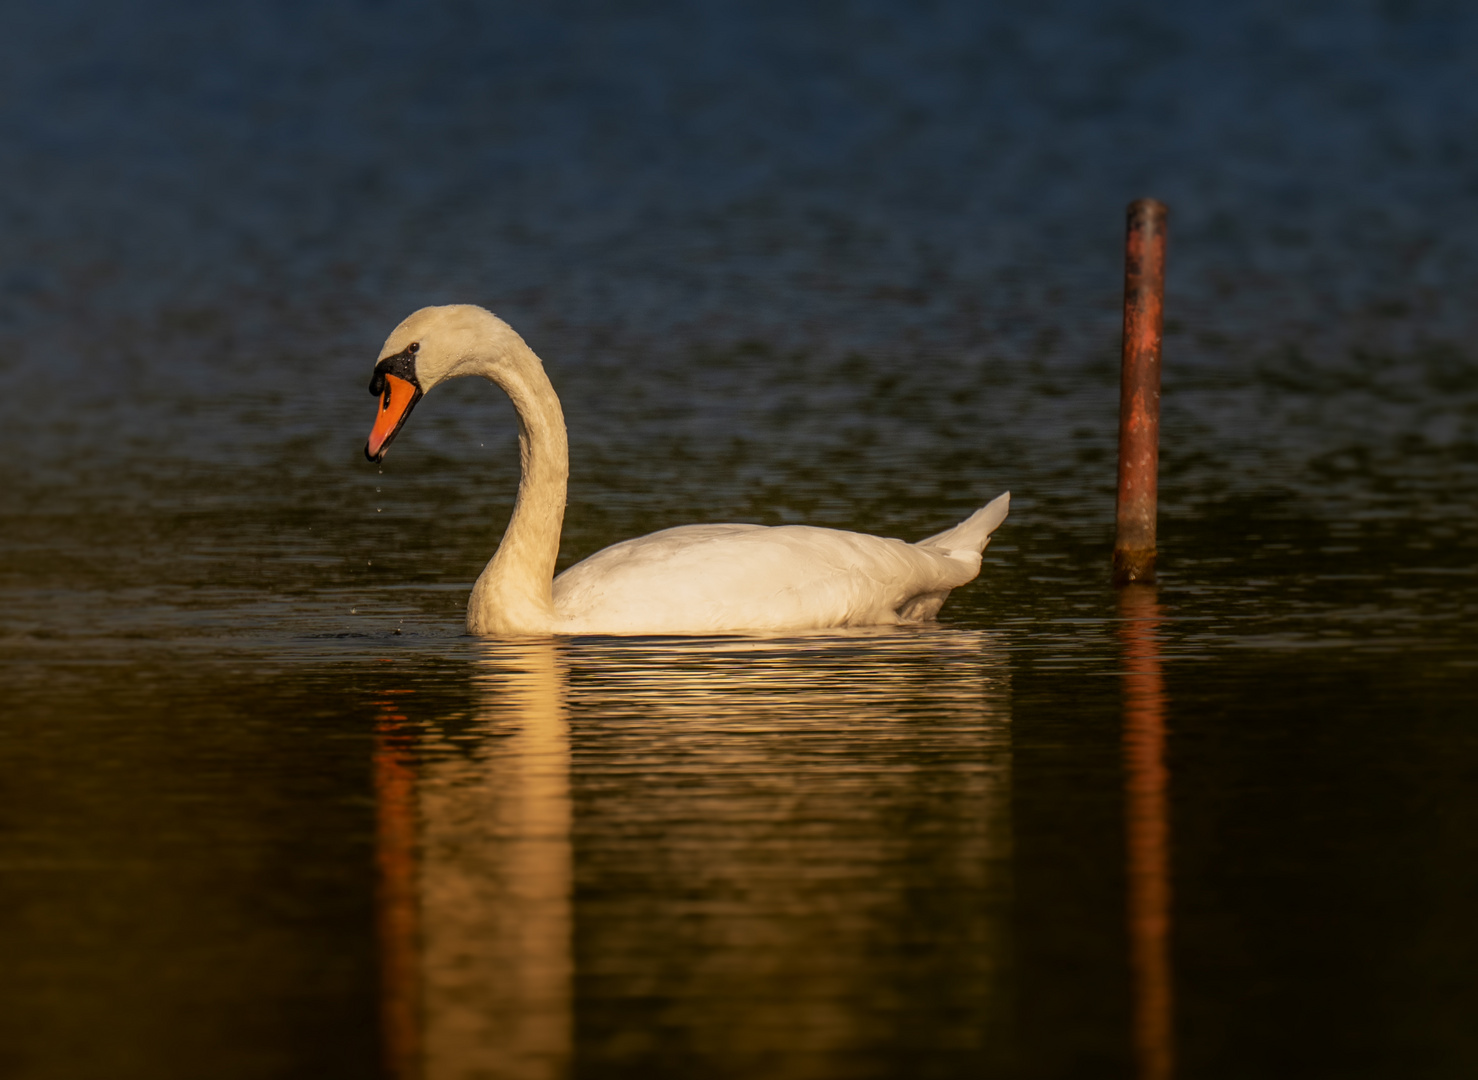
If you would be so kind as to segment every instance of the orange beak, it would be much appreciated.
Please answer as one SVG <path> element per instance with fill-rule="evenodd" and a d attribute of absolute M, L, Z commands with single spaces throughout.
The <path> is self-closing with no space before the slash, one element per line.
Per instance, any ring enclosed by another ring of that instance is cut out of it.
<path fill-rule="evenodd" d="M 384 377 L 384 389 L 380 397 L 380 406 L 365 449 L 367 459 L 377 462 L 382 460 L 388 446 L 404 423 L 412 407 L 421 395 L 419 389 L 411 382 L 387 373 Z"/>

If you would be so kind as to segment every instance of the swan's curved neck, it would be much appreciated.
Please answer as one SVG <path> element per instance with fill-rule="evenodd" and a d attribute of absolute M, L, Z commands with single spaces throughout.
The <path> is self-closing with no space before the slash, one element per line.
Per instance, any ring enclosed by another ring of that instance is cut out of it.
<path fill-rule="evenodd" d="M 518 414 L 521 478 L 512 517 L 499 547 L 476 582 L 468 603 L 467 626 L 473 634 L 548 634 L 555 620 L 550 588 L 559 547 L 568 480 L 568 448 L 566 427 L 558 398 L 537 356 L 520 339 L 510 345 L 502 363 L 486 363 L 480 371 L 508 394 Z"/>

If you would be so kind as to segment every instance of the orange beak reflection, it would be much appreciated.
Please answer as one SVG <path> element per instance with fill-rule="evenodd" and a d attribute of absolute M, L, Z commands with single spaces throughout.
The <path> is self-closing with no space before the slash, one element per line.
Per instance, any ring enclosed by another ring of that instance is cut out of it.
<path fill-rule="evenodd" d="M 405 421 L 412 407 L 420 396 L 419 390 L 413 383 L 393 375 L 384 374 L 385 389 L 380 396 L 380 407 L 365 448 L 365 455 L 369 460 L 377 462 L 382 460 L 386 449 Z"/>

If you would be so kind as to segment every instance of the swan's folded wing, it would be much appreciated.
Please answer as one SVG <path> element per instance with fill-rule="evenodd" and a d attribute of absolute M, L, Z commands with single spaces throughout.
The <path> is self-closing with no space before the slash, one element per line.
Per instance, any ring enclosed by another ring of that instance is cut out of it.
<path fill-rule="evenodd" d="M 553 596 L 558 619 L 569 633 L 696 633 L 738 630 L 787 630 L 893 622 L 914 597 L 953 589 L 977 576 L 979 562 L 894 540 L 843 531 L 803 526 L 762 527 L 749 524 L 682 526 L 611 546 L 567 570 L 554 581 Z"/>

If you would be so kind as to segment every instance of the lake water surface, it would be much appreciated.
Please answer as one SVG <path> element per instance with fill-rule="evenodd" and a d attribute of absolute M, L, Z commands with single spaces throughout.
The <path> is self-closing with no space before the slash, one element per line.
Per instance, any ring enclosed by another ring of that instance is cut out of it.
<path fill-rule="evenodd" d="M 641 5 L 177 4 L 20 7 L 0 17 L 13 53 L 0 75 L 0 447 L 0 663 L 3 667 L 0 1072 L 29 1077 L 1456 1077 L 1478 1069 L 1478 308 L 1478 20 L 1457 5 L 1052 3 L 996 13 L 980 5 Z M 512 408 L 487 385 L 446 385 L 421 404 L 382 467 L 364 462 L 369 372 L 386 333 L 417 305 L 480 302 L 506 317 L 544 358 L 571 426 L 572 481 L 561 566 L 619 539 L 689 521 L 805 522 L 917 539 L 1010 489 L 1012 515 L 935 626 L 790 638 L 473 640 L 461 626 L 467 591 L 501 535 L 518 477 Z M 1109 584 L 1123 205 L 1148 193 L 1172 206 L 1158 586 L 1117 592 Z"/>

